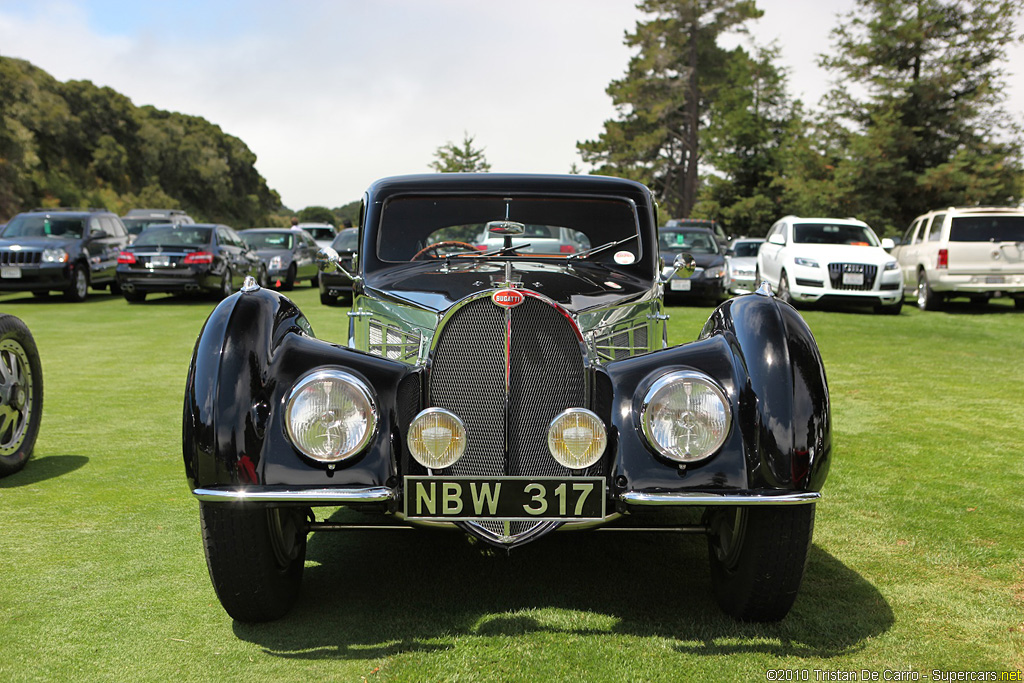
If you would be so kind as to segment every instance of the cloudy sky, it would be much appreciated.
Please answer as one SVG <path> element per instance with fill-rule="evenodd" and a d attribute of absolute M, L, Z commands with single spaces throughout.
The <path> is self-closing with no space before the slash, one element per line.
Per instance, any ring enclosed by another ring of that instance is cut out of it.
<path fill-rule="evenodd" d="M 622 39 L 641 17 L 632 0 L 519 0 L 513 3 L 478 0 L 152 0 L 0 0 L 0 55 L 26 59 L 61 80 L 82 79 L 117 90 L 136 103 L 201 116 L 243 140 L 258 157 L 257 168 L 292 210 L 311 205 L 339 206 L 357 199 L 373 179 L 392 174 L 426 172 L 438 146 L 472 135 L 496 172 L 567 172 L 574 162 L 582 166 L 574 144 L 599 136 L 604 121 L 616 115 L 604 87 L 624 73 L 630 54 Z M 759 42 L 780 41 L 793 95 L 813 105 L 828 88 L 827 75 L 815 66 L 815 55 L 826 50 L 837 13 L 850 10 L 854 0 L 758 0 L 766 15 L 752 27 Z M 1024 74 L 1011 75 L 1011 111 L 1024 112 Z M 1024 64 L 1024 52 L 1016 50 L 1017 64 Z"/>

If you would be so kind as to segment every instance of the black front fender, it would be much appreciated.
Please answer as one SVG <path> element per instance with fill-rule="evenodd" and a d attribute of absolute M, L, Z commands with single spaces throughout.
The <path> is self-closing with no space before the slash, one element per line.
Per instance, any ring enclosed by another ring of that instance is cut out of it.
<path fill-rule="evenodd" d="M 609 364 L 607 370 L 614 392 L 612 418 L 619 445 L 614 470 L 616 491 L 664 492 L 677 491 L 718 492 L 819 491 L 826 478 L 831 458 L 831 428 L 830 403 L 823 363 L 812 335 L 804 320 L 792 307 L 769 296 L 749 295 L 729 300 L 714 311 L 696 342 Z M 644 438 L 639 421 L 641 402 L 648 388 L 665 373 L 682 368 L 703 372 L 719 382 L 731 402 L 733 424 L 728 438 L 717 454 L 702 462 L 681 467 L 656 455 Z"/>
<path fill-rule="evenodd" d="M 222 486 L 382 486 L 395 475 L 398 443 L 398 396 L 401 388 L 415 404 L 419 397 L 418 380 L 409 366 L 314 339 L 306 318 L 291 301 L 277 292 L 264 289 L 229 296 L 211 313 L 198 338 L 189 370 L 184 401 L 183 452 L 186 475 L 192 489 Z M 288 391 L 306 373 L 325 366 L 343 368 L 363 380 L 374 394 L 379 411 L 377 437 L 363 452 L 332 470 L 305 457 L 292 446 L 285 433 L 283 418 Z"/>

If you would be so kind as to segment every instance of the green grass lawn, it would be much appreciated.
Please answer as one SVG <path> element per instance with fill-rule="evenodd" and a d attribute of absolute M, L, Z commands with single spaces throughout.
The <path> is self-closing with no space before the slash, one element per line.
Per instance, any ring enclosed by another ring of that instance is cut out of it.
<path fill-rule="evenodd" d="M 198 507 L 185 485 L 180 450 L 182 396 L 192 346 L 213 303 L 156 296 L 138 306 L 99 292 L 80 305 L 16 294 L 0 295 L 0 310 L 23 318 L 37 339 L 45 375 L 44 419 L 34 455 L 24 471 L 0 481 L 0 680 L 267 680 L 276 681 L 477 680 L 766 680 L 767 669 L 789 669 L 819 681 L 818 671 L 1024 670 L 1024 402 L 1024 313 L 997 301 L 982 315 L 954 303 L 947 312 L 924 314 L 909 306 L 897 317 L 835 311 L 803 311 L 824 356 L 833 402 L 835 459 L 817 511 L 816 531 L 802 590 L 790 615 L 778 625 L 743 625 L 721 615 L 711 598 L 705 543 L 699 536 L 597 533 L 553 534 L 506 555 L 468 542 L 462 534 L 420 531 L 322 533 L 311 536 L 302 598 L 287 619 L 257 626 L 234 623 L 221 609 L 208 579 L 199 536 Z M 344 309 L 320 306 L 316 290 L 303 286 L 291 293 L 321 338 L 343 341 L 348 327 Z M 694 339 L 711 309 L 673 308 L 669 334 L 674 344 Z"/>

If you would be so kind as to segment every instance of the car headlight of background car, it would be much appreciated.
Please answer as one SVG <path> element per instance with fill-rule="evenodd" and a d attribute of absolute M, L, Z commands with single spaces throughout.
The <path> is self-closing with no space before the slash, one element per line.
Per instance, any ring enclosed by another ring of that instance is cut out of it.
<path fill-rule="evenodd" d="M 818 268 L 819 266 L 818 261 L 808 258 L 796 257 L 794 259 L 794 263 L 799 266 L 802 266 L 812 268 Z"/>
<path fill-rule="evenodd" d="M 285 419 L 288 436 L 297 449 L 312 459 L 326 463 L 337 463 L 360 453 L 370 441 L 375 432 L 378 419 L 373 393 L 365 383 L 350 373 L 339 370 L 325 369 L 313 373 L 300 380 L 290 391 L 286 404 Z"/>
<path fill-rule="evenodd" d="M 703 374 L 692 371 L 679 371 L 670 373 L 657 380 L 645 394 L 640 414 L 641 428 L 648 443 L 661 455 L 674 461 L 685 463 L 695 462 L 713 455 L 724 443 L 731 425 L 731 410 L 724 392 L 714 380 Z"/>
<path fill-rule="evenodd" d="M 47 263 L 66 263 L 68 260 L 68 254 L 64 249 L 56 248 L 48 248 L 43 250 L 41 258 L 42 262 Z"/>
<path fill-rule="evenodd" d="M 886 271 L 891 271 L 899 269 L 899 265 L 897 261 L 890 261 L 885 264 L 884 269 Z"/>
<path fill-rule="evenodd" d="M 713 266 L 708 268 L 703 271 L 702 277 L 706 279 L 717 279 L 725 277 L 725 268 L 724 264 L 719 266 Z"/>
<path fill-rule="evenodd" d="M 269 270 L 278 270 L 282 269 L 282 259 L 280 255 L 276 256 L 273 256 L 270 260 L 268 267 Z"/>

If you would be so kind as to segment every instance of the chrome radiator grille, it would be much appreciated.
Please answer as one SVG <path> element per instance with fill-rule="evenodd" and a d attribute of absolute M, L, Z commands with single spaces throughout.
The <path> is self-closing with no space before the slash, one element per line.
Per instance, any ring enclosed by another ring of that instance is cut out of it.
<path fill-rule="evenodd" d="M 875 280 L 877 273 L 877 266 L 866 264 L 844 263 L 829 263 L 828 267 L 832 288 L 838 290 L 858 291 L 865 290 L 873 290 Z M 843 285 L 843 273 L 863 273 L 863 285 Z"/>
<path fill-rule="evenodd" d="M 462 418 L 467 428 L 467 453 L 444 473 L 461 476 L 569 476 L 571 472 L 554 461 L 547 448 L 546 433 L 551 420 L 566 408 L 585 406 L 586 396 L 583 359 L 580 344 L 570 323 L 556 308 L 529 296 L 522 304 L 509 310 L 496 306 L 488 297 L 472 301 L 454 314 L 440 333 L 432 363 L 429 384 L 429 404 L 450 410 Z"/>

